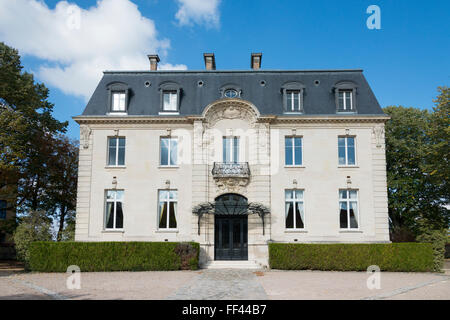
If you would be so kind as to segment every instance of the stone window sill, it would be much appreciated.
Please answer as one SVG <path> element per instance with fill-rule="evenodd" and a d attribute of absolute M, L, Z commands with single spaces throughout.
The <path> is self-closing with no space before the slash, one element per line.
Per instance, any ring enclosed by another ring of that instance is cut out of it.
<path fill-rule="evenodd" d="M 303 229 L 285 229 L 285 231 L 283 232 L 288 233 L 308 233 L 308 231 Z"/>
<path fill-rule="evenodd" d="M 359 230 L 340 230 L 339 233 L 363 233 L 363 231 Z"/>
<path fill-rule="evenodd" d="M 303 165 L 294 165 L 296 166 L 290 165 L 285 165 L 284 168 L 289 169 L 305 168 L 305 166 Z"/>
<path fill-rule="evenodd" d="M 154 232 L 158 233 L 177 233 L 180 231 L 177 229 L 159 229 Z"/>
<path fill-rule="evenodd" d="M 102 233 L 110 233 L 114 234 L 115 233 L 119 234 L 122 233 L 122 235 L 125 231 L 122 229 L 116 230 L 110 229 L 112 230 L 102 230 Z"/>
<path fill-rule="evenodd" d="M 350 168 L 348 169 L 355 168 L 359 168 L 359 166 L 357 165 L 339 165 L 338 168 Z"/>
<path fill-rule="evenodd" d="M 111 166 L 107 165 L 106 167 L 105 165 L 105 169 L 126 169 L 126 166 Z"/>
<path fill-rule="evenodd" d="M 160 169 L 176 169 L 180 167 L 178 166 L 167 166 L 161 165 L 157 167 Z"/>

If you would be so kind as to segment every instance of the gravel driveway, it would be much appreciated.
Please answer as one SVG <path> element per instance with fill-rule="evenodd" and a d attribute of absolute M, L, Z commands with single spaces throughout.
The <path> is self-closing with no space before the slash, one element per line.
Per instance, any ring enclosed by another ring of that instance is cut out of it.
<path fill-rule="evenodd" d="M 66 288 L 67 273 L 28 273 L 0 270 L 0 299 L 187 299 L 217 300 L 224 299 L 249 299 L 253 300 L 270 299 L 443 299 L 450 300 L 450 275 L 427 273 L 381 273 L 381 288 L 370 290 L 366 284 L 369 275 L 364 272 L 281 271 L 274 270 L 264 271 L 226 269 L 220 270 L 137 272 L 121 272 L 81 273 L 81 289 L 70 290 Z"/>

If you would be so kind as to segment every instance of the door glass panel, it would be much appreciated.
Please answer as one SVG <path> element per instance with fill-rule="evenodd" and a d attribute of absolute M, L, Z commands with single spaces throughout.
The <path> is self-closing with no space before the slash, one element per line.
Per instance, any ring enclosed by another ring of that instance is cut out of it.
<path fill-rule="evenodd" d="M 222 220 L 222 248 L 226 249 L 230 248 L 230 235 L 229 220 Z"/>
<path fill-rule="evenodd" d="M 241 247 L 241 242 L 240 235 L 241 237 L 240 228 L 241 220 L 232 220 L 233 222 L 233 248 L 236 249 L 240 249 Z"/>

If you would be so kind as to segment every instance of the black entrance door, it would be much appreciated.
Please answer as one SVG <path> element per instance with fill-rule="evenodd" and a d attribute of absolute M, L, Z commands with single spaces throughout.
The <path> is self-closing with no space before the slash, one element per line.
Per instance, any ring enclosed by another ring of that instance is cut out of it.
<path fill-rule="evenodd" d="M 215 260 L 248 260 L 248 221 L 247 216 L 225 216 L 215 215 Z"/>

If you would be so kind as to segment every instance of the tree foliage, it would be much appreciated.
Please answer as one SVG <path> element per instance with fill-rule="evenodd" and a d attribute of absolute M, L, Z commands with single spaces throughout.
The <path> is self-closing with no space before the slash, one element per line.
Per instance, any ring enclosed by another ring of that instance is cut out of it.
<path fill-rule="evenodd" d="M 391 118 L 386 124 L 386 151 L 389 206 L 389 215 L 392 231 L 405 234 L 409 231 L 413 234 L 420 233 L 418 221 L 424 219 L 430 224 L 432 228 L 437 230 L 448 227 L 449 221 L 449 213 L 445 206 L 449 203 L 448 182 L 448 157 L 449 151 L 448 147 L 449 135 L 449 97 L 448 88 L 439 88 L 441 93 L 436 100 L 437 105 L 432 112 L 418 109 L 392 106 L 383 109 Z"/>
<path fill-rule="evenodd" d="M 17 194 L 17 200 L 10 209 L 16 210 L 19 214 L 28 215 L 32 212 L 44 211 L 49 218 L 56 218 L 61 226 L 58 235 L 58 239 L 62 238 L 62 229 L 66 224 L 66 219 L 71 219 L 75 209 L 78 154 L 78 144 L 61 135 L 66 131 L 67 122 L 62 122 L 54 118 L 52 114 L 54 105 L 47 100 L 49 92 L 45 85 L 34 81 L 32 73 L 24 72 L 18 51 L 0 42 L 0 190 L 5 190 L 13 186 Z"/>
<path fill-rule="evenodd" d="M 21 222 L 16 229 L 14 233 L 14 239 L 17 256 L 18 260 L 19 260 L 25 263 L 25 267 L 27 267 L 29 262 L 30 257 L 29 252 L 30 244 L 35 241 L 48 241 L 52 240 L 51 221 L 48 217 L 44 211 L 33 211 L 23 218 Z"/>

